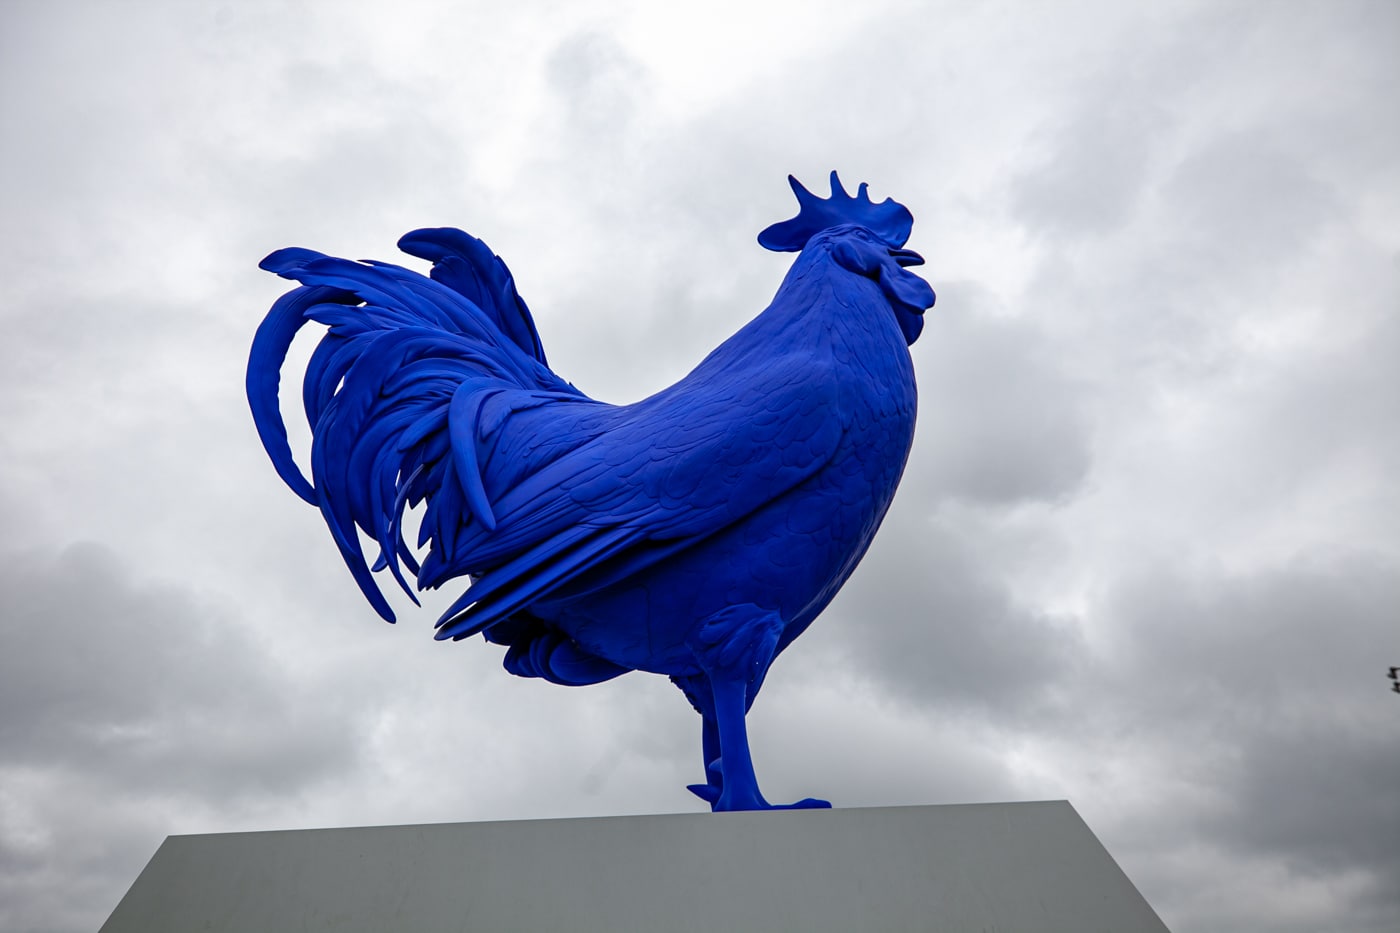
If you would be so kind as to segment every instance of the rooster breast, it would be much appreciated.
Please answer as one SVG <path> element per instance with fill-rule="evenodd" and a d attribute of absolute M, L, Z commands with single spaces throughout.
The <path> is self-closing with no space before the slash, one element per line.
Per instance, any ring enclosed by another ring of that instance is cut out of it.
<path fill-rule="evenodd" d="M 592 654 L 627 667 L 683 677 L 699 670 L 686 643 L 700 623 L 727 606 L 750 604 L 776 612 L 785 623 L 779 650 L 797 636 L 835 595 L 863 555 L 889 506 L 912 440 L 916 401 L 913 370 L 903 337 L 877 290 L 861 282 L 855 302 L 848 282 L 839 301 L 829 290 L 816 289 L 820 300 L 787 315 L 780 302 L 709 357 L 691 376 L 659 395 L 617 412 L 624 422 L 643 425 L 653 440 L 645 466 L 632 459 L 617 470 L 636 468 L 656 507 L 655 522 L 642 540 L 531 606 L 531 613 L 558 626 Z M 715 508 L 692 511 L 701 485 L 728 497 Z M 689 425 L 690 451 L 677 451 L 669 424 Z M 664 501 L 672 494 L 688 514 L 677 522 Z M 770 348 L 756 365 L 745 365 L 758 340 Z M 774 482 L 795 469 L 803 474 L 795 483 Z"/>

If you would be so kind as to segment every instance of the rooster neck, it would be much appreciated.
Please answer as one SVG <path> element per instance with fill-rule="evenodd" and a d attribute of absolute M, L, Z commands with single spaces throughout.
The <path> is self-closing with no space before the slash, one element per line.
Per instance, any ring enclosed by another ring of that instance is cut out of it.
<path fill-rule="evenodd" d="M 832 372 L 846 371 L 879 384 L 912 382 L 912 363 L 892 308 L 875 281 L 847 270 L 835 262 L 824 244 L 799 255 L 769 306 L 702 361 L 683 382 L 731 384 L 739 370 L 753 373 L 749 379 L 755 386 L 777 377 L 781 358 L 802 357 L 809 370 L 814 366 Z"/>
<path fill-rule="evenodd" d="M 851 348 L 883 353 L 895 348 L 904 353 L 905 345 L 888 301 L 874 280 L 850 271 L 836 262 L 825 243 L 802 253 L 785 278 L 769 308 L 760 319 L 770 316 L 778 329 L 825 332 L 828 339 Z"/>

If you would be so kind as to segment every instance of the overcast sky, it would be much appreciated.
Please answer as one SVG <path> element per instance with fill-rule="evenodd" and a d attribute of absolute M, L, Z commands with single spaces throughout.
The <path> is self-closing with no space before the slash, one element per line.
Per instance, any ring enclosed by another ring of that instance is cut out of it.
<path fill-rule="evenodd" d="M 285 284 L 255 267 L 269 250 L 294 244 L 350 257 L 396 258 L 395 239 L 416 226 L 458 225 L 485 239 L 511 266 L 556 369 L 594 397 L 630 402 L 673 381 L 766 304 L 792 259 L 757 247 L 757 231 L 794 213 L 787 172 L 819 189 L 829 169 L 909 205 L 938 302 L 913 353 L 922 395 L 916 449 L 886 526 L 842 596 L 775 667 L 750 718 L 758 773 L 771 800 L 820 795 L 843 807 L 1068 798 L 1174 931 L 1392 931 L 1400 912 L 1400 700 L 1385 677 L 1400 642 L 1400 6 L 1377 3 L 703 3 L 480 3 L 10 2 L 0 5 L 0 595 L 0 929 L 95 930 L 167 834 L 300 827 L 700 811 L 698 718 L 665 679 L 641 674 L 582 690 L 509 677 L 494 646 L 432 642 L 433 606 L 385 626 L 358 594 L 320 517 L 280 484 L 257 441 L 241 388 L 250 336 Z"/>

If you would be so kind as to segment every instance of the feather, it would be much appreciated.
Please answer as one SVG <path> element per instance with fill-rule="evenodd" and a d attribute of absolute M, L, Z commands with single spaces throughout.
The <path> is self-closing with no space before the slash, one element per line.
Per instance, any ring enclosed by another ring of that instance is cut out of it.
<path fill-rule="evenodd" d="M 497 523 L 483 485 L 476 451 L 475 420 L 480 411 L 483 395 L 480 383 L 468 380 L 461 383 L 454 395 L 449 407 L 448 426 L 457 477 L 472 515 L 489 531 L 495 531 Z M 495 386 L 488 383 L 487 394 Z"/>
<path fill-rule="evenodd" d="M 296 334 L 304 324 L 306 308 L 340 293 L 327 288 L 293 290 L 275 303 L 255 334 L 250 353 L 246 382 L 246 391 L 257 431 L 279 476 L 299 496 L 309 503 L 316 504 L 314 489 L 293 459 L 278 401 L 280 370 Z M 265 264 L 275 256 L 296 251 L 282 250 L 265 259 Z"/>

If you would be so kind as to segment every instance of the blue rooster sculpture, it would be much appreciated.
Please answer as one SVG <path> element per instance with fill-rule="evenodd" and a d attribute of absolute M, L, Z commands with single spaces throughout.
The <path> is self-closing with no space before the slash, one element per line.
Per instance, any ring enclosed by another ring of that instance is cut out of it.
<path fill-rule="evenodd" d="M 319 508 L 356 582 L 382 617 L 395 620 L 371 573 L 386 569 L 412 598 L 405 570 L 426 590 L 465 577 L 470 585 L 437 623 L 438 640 L 478 635 L 507 648 L 503 665 L 512 673 L 567 685 L 595 684 L 636 669 L 669 676 L 701 715 L 705 781 L 689 788 L 718 811 L 772 808 L 758 790 L 744 720 L 773 661 L 827 605 L 863 556 L 891 502 L 911 445 L 917 401 L 910 352 L 935 293 L 907 267 L 924 261 L 904 246 L 913 225 L 909 210 L 890 199 L 873 204 L 863 183 L 853 198 L 832 172 L 830 198 L 817 197 L 789 178 L 801 209 L 796 217 L 763 230 L 758 241 L 767 249 L 800 253 L 770 306 L 674 385 L 632 405 L 611 405 L 587 397 L 549 369 L 534 323 L 504 263 L 480 241 L 454 228 L 416 230 L 399 240 L 402 251 L 433 263 L 430 278 L 392 264 L 349 261 L 298 248 L 276 250 L 260 267 L 301 284 L 274 304 L 254 337 L 247 375 L 247 394 L 259 435 L 279 475 L 302 499 Z M 279 373 L 294 336 L 308 319 L 328 327 L 307 366 L 302 399 L 313 434 L 309 481 L 293 460 L 279 406 Z M 401 533 L 406 509 L 424 503 L 416 549 Z M 365 557 L 359 531 L 378 544 L 373 564 Z M 790 807 L 830 806 L 809 798 Z"/>

